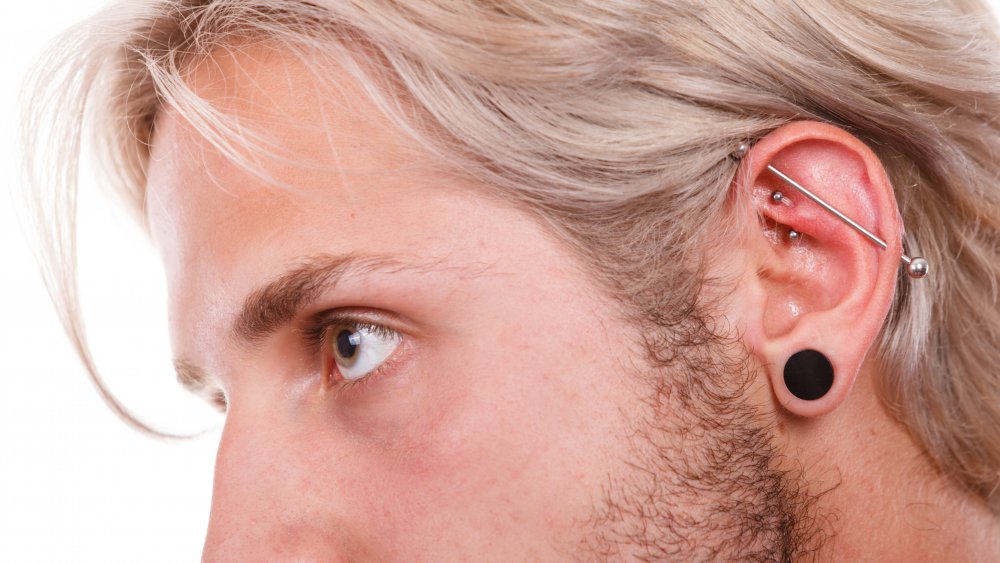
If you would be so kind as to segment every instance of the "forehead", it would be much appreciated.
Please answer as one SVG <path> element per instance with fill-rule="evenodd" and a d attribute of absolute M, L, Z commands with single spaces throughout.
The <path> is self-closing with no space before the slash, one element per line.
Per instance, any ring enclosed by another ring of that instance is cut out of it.
<path fill-rule="evenodd" d="M 429 165 L 434 160 L 417 149 L 414 143 L 388 124 L 352 77 L 344 70 L 329 63 L 317 68 L 294 56 L 262 47 L 218 54 L 194 67 L 187 81 L 196 97 L 215 110 L 216 123 L 167 106 L 157 120 L 147 188 L 147 209 L 155 240 L 161 248 L 170 245 L 175 237 L 185 235 L 205 241 L 216 235 L 253 226 L 286 227 L 281 217 L 306 215 L 334 197 L 342 209 L 361 200 L 374 203 L 404 195 L 440 174 Z M 170 251 L 198 251 L 201 245 L 185 244 Z M 206 136 L 215 136 L 215 145 Z"/>
<path fill-rule="evenodd" d="M 190 349 L 194 340 L 211 346 L 234 315 L 247 294 L 306 255 L 360 253 L 418 256 L 431 261 L 475 262 L 483 240 L 503 238 L 490 233 L 491 226 L 518 224 L 525 217 L 497 207 L 484 210 L 471 182 L 451 173 L 410 139 L 389 124 L 348 72 L 328 64 L 318 69 L 286 54 L 261 48 L 220 55 L 198 66 L 188 80 L 196 94 L 221 112 L 225 120 L 212 128 L 245 132 L 251 148 L 238 143 L 216 147 L 176 109 L 168 108 L 157 121 L 147 187 L 147 212 L 155 244 L 162 254 L 169 286 L 175 348 Z"/>

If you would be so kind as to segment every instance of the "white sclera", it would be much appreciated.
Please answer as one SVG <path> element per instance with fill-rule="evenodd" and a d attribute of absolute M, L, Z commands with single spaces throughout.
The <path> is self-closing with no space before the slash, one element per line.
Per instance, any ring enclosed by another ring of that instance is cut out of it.
<path fill-rule="evenodd" d="M 359 326 L 351 337 L 351 342 L 358 347 L 356 360 L 349 366 L 343 366 L 338 363 L 337 368 L 345 380 L 357 380 L 362 378 L 379 367 L 395 350 L 399 345 L 401 341 L 399 334 L 392 332 L 374 330 L 369 327 Z"/>

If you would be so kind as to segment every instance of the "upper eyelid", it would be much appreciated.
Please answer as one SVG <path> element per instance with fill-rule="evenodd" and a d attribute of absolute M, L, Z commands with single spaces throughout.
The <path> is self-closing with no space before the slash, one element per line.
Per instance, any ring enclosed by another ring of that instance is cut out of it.
<path fill-rule="evenodd" d="M 405 345 L 409 338 L 406 332 L 393 326 L 391 313 L 383 312 L 373 312 L 363 309 L 348 308 L 350 309 L 333 309 L 314 315 L 310 319 L 310 326 L 304 328 L 305 341 L 307 348 L 307 353 L 311 355 L 325 356 L 328 352 L 330 334 L 333 328 L 339 325 L 352 325 L 356 327 L 367 327 L 378 332 L 387 331 L 399 338 L 400 345 Z M 369 380 L 369 375 L 361 378 L 357 382 Z M 375 370 L 380 371 L 384 369 L 384 365 Z M 395 357 L 398 350 L 389 356 Z"/>
<path fill-rule="evenodd" d="M 399 338 L 399 347 L 405 347 L 407 343 L 406 333 L 402 330 L 389 326 L 389 323 L 371 319 L 373 315 L 356 309 L 340 310 L 334 309 L 313 316 L 311 320 L 313 327 L 305 329 L 311 332 L 307 336 L 314 353 L 325 355 L 324 346 L 329 346 L 327 339 L 330 333 L 330 329 L 338 325 L 348 324 L 380 331 L 384 330 L 392 333 Z M 377 380 L 382 373 L 394 366 L 398 358 L 400 350 L 396 349 L 372 371 L 357 379 L 340 379 L 337 388 L 343 391 L 349 388 L 357 388 Z M 376 315 L 381 319 L 392 314 Z"/>
<path fill-rule="evenodd" d="M 399 327 L 400 322 L 393 314 L 383 311 L 375 311 L 359 308 L 342 308 L 324 311 L 309 317 L 306 326 L 302 327 L 301 331 L 310 343 L 319 343 L 328 328 L 339 323 L 346 324 L 354 324 L 389 330 L 402 335 L 407 332 L 405 327 Z"/>

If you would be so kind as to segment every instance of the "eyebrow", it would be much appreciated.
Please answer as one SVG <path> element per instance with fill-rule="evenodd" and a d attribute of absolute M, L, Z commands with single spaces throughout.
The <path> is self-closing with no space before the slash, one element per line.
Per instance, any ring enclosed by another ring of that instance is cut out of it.
<path fill-rule="evenodd" d="M 331 289 L 348 273 L 360 274 L 375 271 L 386 271 L 393 274 L 405 269 L 424 271 L 432 269 L 429 265 L 419 267 L 403 264 L 398 258 L 386 255 L 364 256 L 349 254 L 345 255 L 316 255 L 301 259 L 299 263 L 248 295 L 233 324 L 231 332 L 240 344 L 249 345 L 259 342 L 293 319 L 304 308 L 311 304 L 323 293 Z"/>
<path fill-rule="evenodd" d="M 391 255 L 359 255 L 355 254 L 337 255 L 320 254 L 303 258 L 280 275 L 248 294 L 231 327 L 230 333 L 240 345 L 247 346 L 259 342 L 290 322 L 324 293 L 333 288 L 345 275 L 375 272 L 396 273 L 404 270 L 424 273 L 446 269 L 438 262 L 419 264 L 409 263 Z M 193 393 L 218 404 L 220 395 L 211 375 L 188 359 L 178 358 L 173 361 L 179 384 Z"/>

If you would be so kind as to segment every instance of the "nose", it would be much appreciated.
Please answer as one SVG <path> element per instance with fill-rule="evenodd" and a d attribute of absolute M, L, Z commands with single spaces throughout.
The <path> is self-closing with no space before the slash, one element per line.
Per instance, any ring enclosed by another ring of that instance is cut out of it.
<path fill-rule="evenodd" d="M 310 433 L 284 426 L 274 417 L 268 417 L 266 412 L 241 412 L 231 404 L 217 454 L 210 521 L 202 558 L 204 562 L 246 562 L 269 561 L 323 562 L 365 559 L 362 553 L 350 536 L 337 505 L 343 502 L 336 490 L 337 477 L 316 453 L 330 445 L 309 443 Z"/>

